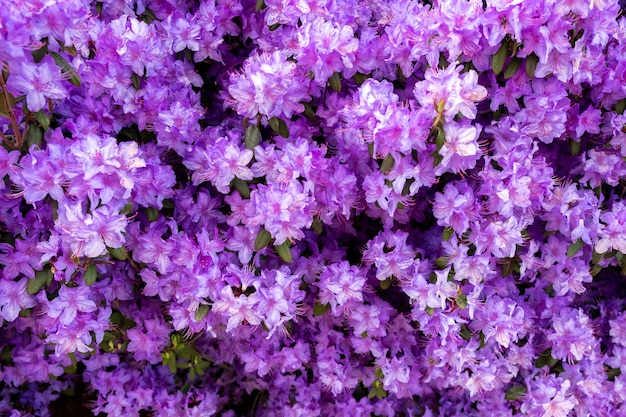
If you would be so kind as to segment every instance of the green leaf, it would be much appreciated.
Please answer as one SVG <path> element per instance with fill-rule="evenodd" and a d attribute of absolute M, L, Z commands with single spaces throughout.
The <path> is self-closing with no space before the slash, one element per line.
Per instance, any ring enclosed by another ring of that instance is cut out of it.
<path fill-rule="evenodd" d="M 426 307 L 425 309 L 426 313 L 430 316 L 434 316 L 433 315 L 435 311 L 435 309 L 430 307 Z"/>
<path fill-rule="evenodd" d="M 363 84 L 366 80 L 370 78 L 370 76 L 359 72 L 357 72 L 353 77 L 353 79 L 357 85 L 359 85 Z"/>
<path fill-rule="evenodd" d="M 320 316 L 326 313 L 330 308 L 330 304 L 321 304 L 318 302 L 316 302 L 313 312 L 314 316 Z"/>
<path fill-rule="evenodd" d="M 389 277 L 382 281 L 380 281 L 380 287 L 382 290 L 386 290 L 391 287 L 392 283 L 392 277 Z"/>
<path fill-rule="evenodd" d="M 276 251 L 279 256 L 280 256 L 282 260 L 288 263 L 292 262 L 293 258 L 290 249 L 290 244 L 288 240 L 279 245 L 274 247 Z"/>
<path fill-rule="evenodd" d="M 470 329 L 464 324 L 461 327 L 460 336 L 466 341 L 470 341 L 472 337 L 472 333 Z"/>
<path fill-rule="evenodd" d="M 68 46 L 64 46 L 63 49 L 63 50 L 74 57 L 78 57 L 78 53 L 76 47 L 72 45 Z"/>
<path fill-rule="evenodd" d="M 505 396 L 505 400 L 510 401 L 515 401 L 521 399 L 527 392 L 527 388 L 521 385 L 515 385 L 507 390 Z"/>
<path fill-rule="evenodd" d="M 443 241 L 449 241 L 450 238 L 454 232 L 454 229 L 451 227 L 446 227 L 443 232 Z"/>
<path fill-rule="evenodd" d="M 623 114 L 626 109 L 626 98 L 620 100 L 615 104 L 614 109 L 614 111 L 619 114 Z"/>
<path fill-rule="evenodd" d="M 435 141 L 437 147 L 437 151 L 441 149 L 445 143 L 445 135 L 443 127 L 439 126 L 437 130 L 437 135 Z"/>
<path fill-rule="evenodd" d="M 495 75 L 499 75 L 503 68 L 507 57 L 508 51 L 508 41 L 503 41 L 500 47 L 497 52 L 493 55 L 491 59 L 492 69 Z"/>
<path fill-rule="evenodd" d="M 467 308 L 468 304 L 467 296 L 464 294 L 462 294 L 458 296 L 456 300 L 456 303 L 459 308 L 463 309 Z"/>
<path fill-rule="evenodd" d="M 117 248 L 109 248 L 108 251 L 109 252 L 111 256 L 118 260 L 124 261 L 128 259 L 128 253 L 124 246 Z"/>
<path fill-rule="evenodd" d="M 541 368 L 547 366 L 551 367 L 552 366 L 556 363 L 556 361 L 551 355 L 551 348 L 547 348 L 549 349 L 544 350 L 538 357 L 535 362 L 535 367 L 537 368 Z"/>
<path fill-rule="evenodd" d="M 576 156 L 580 154 L 581 147 L 581 143 L 580 141 L 576 141 L 570 138 L 569 142 L 570 148 L 570 152 L 572 156 Z"/>
<path fill-rule="evenodd" d="M 177 370 L 177 363 L 176 356 L 171 352 L 170 351 L 167 360 L 167 365 L 169 369 L 172 374 L 176 374 Z"/>
<path fill-rule="evenodd" d="M 584 242 L 579 238 L 578 240 L 570 244 L 567 251 L 567 258 L 571 258 L 577 254 L 584 245 Z"/>
<path fill-rule="evenodd" d="M 196 322 L 200 322 L 202 319 L 206 317 L 211 308 L 210 305 L 202 304 L 201 303 L 195 313 L 194 318 Z"/>
<path fill-rule="evenodd" d="M 255 147 L 259 145 L 260 141 L 260 131 L 259 127 L 255 124 L 250 124 L 246 130 L 244 142 L 245 144 L 245 148 L 253 151 Z"/>
<path fill-rule="evenodd" d="M 435 261 L 436 266 L 441 269 L 443 269 L 447 266 L 449 262 L 449 258 L 444 256 L 437 258 Z"/>
<path fill-rule="evenodd" d="M 97 276 L 97 270 L 95 265 L 91 264 L 84 273 L 84 281 L 87 286 L 91 286 L 96 282 Z"/>
<path fill-rule="evenodd" d="M 600 265 L 595 265 L 590 268 L 590 275 L 592 276 L 596 276 L 601 270 L 602 272 L 603 267 Z"/>
<path fill-rule="evenodd" d="M 522 62 L 522 58 L 514 57 L 509 63 L 505 71 L 504 72 L 504 77 L 505 79 L 509 79 L 513 77 L 517 72 Z"/>
<path fill-rule="evenodd" d="M 42 128 L 47 131 L 49 129 L 51 117 L 42 110 L 37 111 L 39 112 L 34 113 L 34 115 L 37 121 Z"/>
<path fill-rule="evenodd" d="M 32 124 L 28 126 L 25 142 L 29 148 L 34 145 L 38 146 L 42 143 L 43 139 L 43 132 L 42 128 L 36 125 Z"/>
<path fill-rule="evenodd" d="M 249 186 L 247 182 L 237 177 L 233 179 L 232 184 L 237 191 L 239 192 L 242 197 L 246 199 L 250 198 L 250 190 Z"/>
<path fill-rule="evenodd" d="M 145 210 L 147 217 L 149 222 L 153 222 L 157 220 L 159 216 L 159 212 L 156 208 L 152 207 L 147 207 Z"/>
<path fill-rule="evenodd" d="M 604 254 L 597 253 L 594 249 L 592 256 L 592 264 L 596 265 L 603 259 L 604 255 Z"/>
<path fill-rule="evenodd" d="M 36 50 L 31 52 L 32 55 L 35 62 L 35 63 L 39 63 L 48 53 L 48 44 L 46 41 L 42 47 Z"/>
<path fill-rule="evenodd" d="M 311 226 L 311 228 L 317 235 L 321 235 L 324 229 L 324 226 L 322 222 L 320 221 L 314 221 Z"/>
<path fill-rule="evenodd" d="M 312 121 L 316 120 L 316 115 L 311 102 L 303 102 L 304 110 L 303 115 L 308 119 Z"/>
<path fill-rule="evenodd" d="M 526 61 L 525 66 L 527 76 L 532 80 L 535 76 L 535 72 L 539 59 L 536 54 L 532 53 L 526 57 Z"/>
<path fill-rule="evenodd" d="M 255 240 L 254 245 L 254 249 L 255 251 L 259 251 L 265 248 L 270 243 L 271 239 L 271 235 L 266 229 L 262 228 L 263 229 L 260 229 Z"/>
<path fill-rule="evenodd" d="M 0 98 L 0 115 L 4 117 L 9 118 L 9 110 L 14 108 L 16 101 L 15 97 L 10 93 L 6 92 L 2 95 L 5 95 L 6 99 L 4 98 Z M 6 100 L 8 100 L 8 102 L 9 106 L 7 108 L 7 105 Z"/>
<path fill-rule="evenodd" d="M 43 270 L 35 272 L 35 278 L 28 281 L 27 286 L 27 292 L 29 295 L 33 295 L 40 291 L 45 285 L 49 285 L 53 278 L 53 274 L 50 266 L 46 266 Z"/>
<path fill-rule="evenodd" d="M 69 76 L 68 79 L 69 82 L 77 87 L 81 85 L 81 81 L 79 75 L 69 63 L 59 54 L 55 52 L 50 52 L 56 64 L 61 67 L 63 73 L 67 74 Z"/>
<path fill-rule="evenodd" d="M 140 77 L 138 74 L 134 73 L 131 76 L 131 83 L 135 90 L 139 90 L 140 88 Z"/>
<path fill-rule="evenodd" d="M 276 133 L 285 138 L 289 138 L 289 131 L 285 121 L 277 117 L 273 117 L 268 120 L 271 129 Z"/>
<path fill-rule="evenodd" d="M 264 0 L 257 0 L 255 6 L 255 12 L 257 13 L 259 12 L 266 7 L 265 2 Z"/>
<path fill-rule="evenodd" d="M 384 174 L 388 174 L 391 170 L 393 167 L 395 163 L 395 161 L 392 155 L 388 154 L 384 159 L 380 167 L 380 171 Z"/>
<path fill-rule="evenodd" d="M 328 80 L 331 87 L 335 92 L 340 92 L 342 87 L 341 82 L 341 76 L 338 72 L 334 72 L 332 76 Z"/>

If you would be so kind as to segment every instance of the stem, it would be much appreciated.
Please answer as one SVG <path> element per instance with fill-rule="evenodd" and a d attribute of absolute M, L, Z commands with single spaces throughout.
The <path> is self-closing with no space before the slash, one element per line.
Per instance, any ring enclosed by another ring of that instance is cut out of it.
<path fill-rule="evenodd" d="M 6 105 L 7 111 L 10 117 L 12 127 L 14 132 L 15 138 L 15 143 L 10 145 L 19 150 L 22 146 L 23 142 L 23 138 L 20 132 L 19 125 L 17 121 L 8 97 L 8 93 L 5 82 L 3 74 L 0 74 L 0 85 Z"/>

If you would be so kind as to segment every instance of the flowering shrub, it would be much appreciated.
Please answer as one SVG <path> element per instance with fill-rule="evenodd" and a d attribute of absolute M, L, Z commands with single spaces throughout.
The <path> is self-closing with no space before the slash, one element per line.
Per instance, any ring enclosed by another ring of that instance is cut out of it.
<path fill-rule="evenodd" d="M 49 404 L 85 383 L 91 395 L 83 399 L 96 414 L 115 416 L 534 416 L 618 416 L 626 414 L 626 81 L 626 22 L 616 1 L 426 1 L 130 0 L 20 0 L 4 3 L 0 14 L 0 293 L 0 413 L 15 416 L 49 416 Z"/>

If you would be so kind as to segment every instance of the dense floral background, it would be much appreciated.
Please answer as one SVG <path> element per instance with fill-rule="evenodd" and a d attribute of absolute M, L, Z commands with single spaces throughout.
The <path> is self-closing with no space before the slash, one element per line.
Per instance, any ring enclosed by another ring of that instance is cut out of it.
<path fill-rule="evenodd" d="M 626 24 L 616 0 L 452 0 L 427 2 L 397 0 L 9 0 L 0 10 L 0 357 L 0 415 L 15 416 L 70 415 L 59 406 L 70 400 L 104 416 L 353 416 L 384 417 L 485 416 L 582 417 L 626 416 Z"/>

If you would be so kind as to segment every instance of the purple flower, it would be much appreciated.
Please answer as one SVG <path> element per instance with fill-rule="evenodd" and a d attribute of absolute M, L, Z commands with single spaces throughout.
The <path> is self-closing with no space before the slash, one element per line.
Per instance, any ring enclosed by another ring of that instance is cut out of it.
<path fill-rule="evenodd" d="M 74 321 L 79 313 L 90 313 L 96 311 L 97 307 L 94 301 L 90 299 L 91 293 L 89 288 L 81 286 L 73 288 L 62 286 L 59 291 L 58 297 L 48 303 L 46 314 L 50 317 L 55 319 L 59 318 L 59 323 L 65 326 L 70 326 Z"/>
<path fill-rule="evenodd" d="M 578 361 L 591 354 L 597 344 L 597 340 L 594 336 L 590 321 L 586 314 L 580 310 L 569 309 L 565 309 L 556 314 L 552 319 L 553 331 L 548 334 L 548 339 L 552 344 L 552 354 L 555 358 L 565 360 L 569 362 Z"/>
<path fill-rule="evenodd" d="M 0 314 L 5 321 L 12 322 L 16 320 L 21 310 L 33 307 L 37 304 L 33 296 L 27 294 L 27 288 L 28 278 L 23 278 L 17 282 L 6 279 L 2 279 L 0 276 Z"/>
<path fill-rule="evenodd" d="M 270 117 L 290 118 L 294 113 L 300 113 L 305 110 L 302 101 L 307 101 L 306 80 L 298 74 L 295 63 L 287 60 L 286 54 L 278 51 L 271 54 L 253 55 L 245 61 L 241 73 L 234 73 L 230 75 L 230 84 L 227 89 L 231 97 L 226 99 L 226 103 L 235 107 L 237 112 L 244 117 L 253 118 L 260 114 Z"/>
<path fill-rule="evenodd" d="M 25 94 L 29 110 L 33 112 L 38 111 L 46 107 L 46 99 L 57 100 L 64 100 L 67 96 L 67 90 L 64 85 L 64 78 L 59 67 L 55 63 L 51 56 L 46 56 L 42 61 L 36 64 L 32 62 L 25 61 L 17 68 L 12 68 L 12 72 L 7 82 L 7 87 L 16 93 L 15 95 Z"/>

